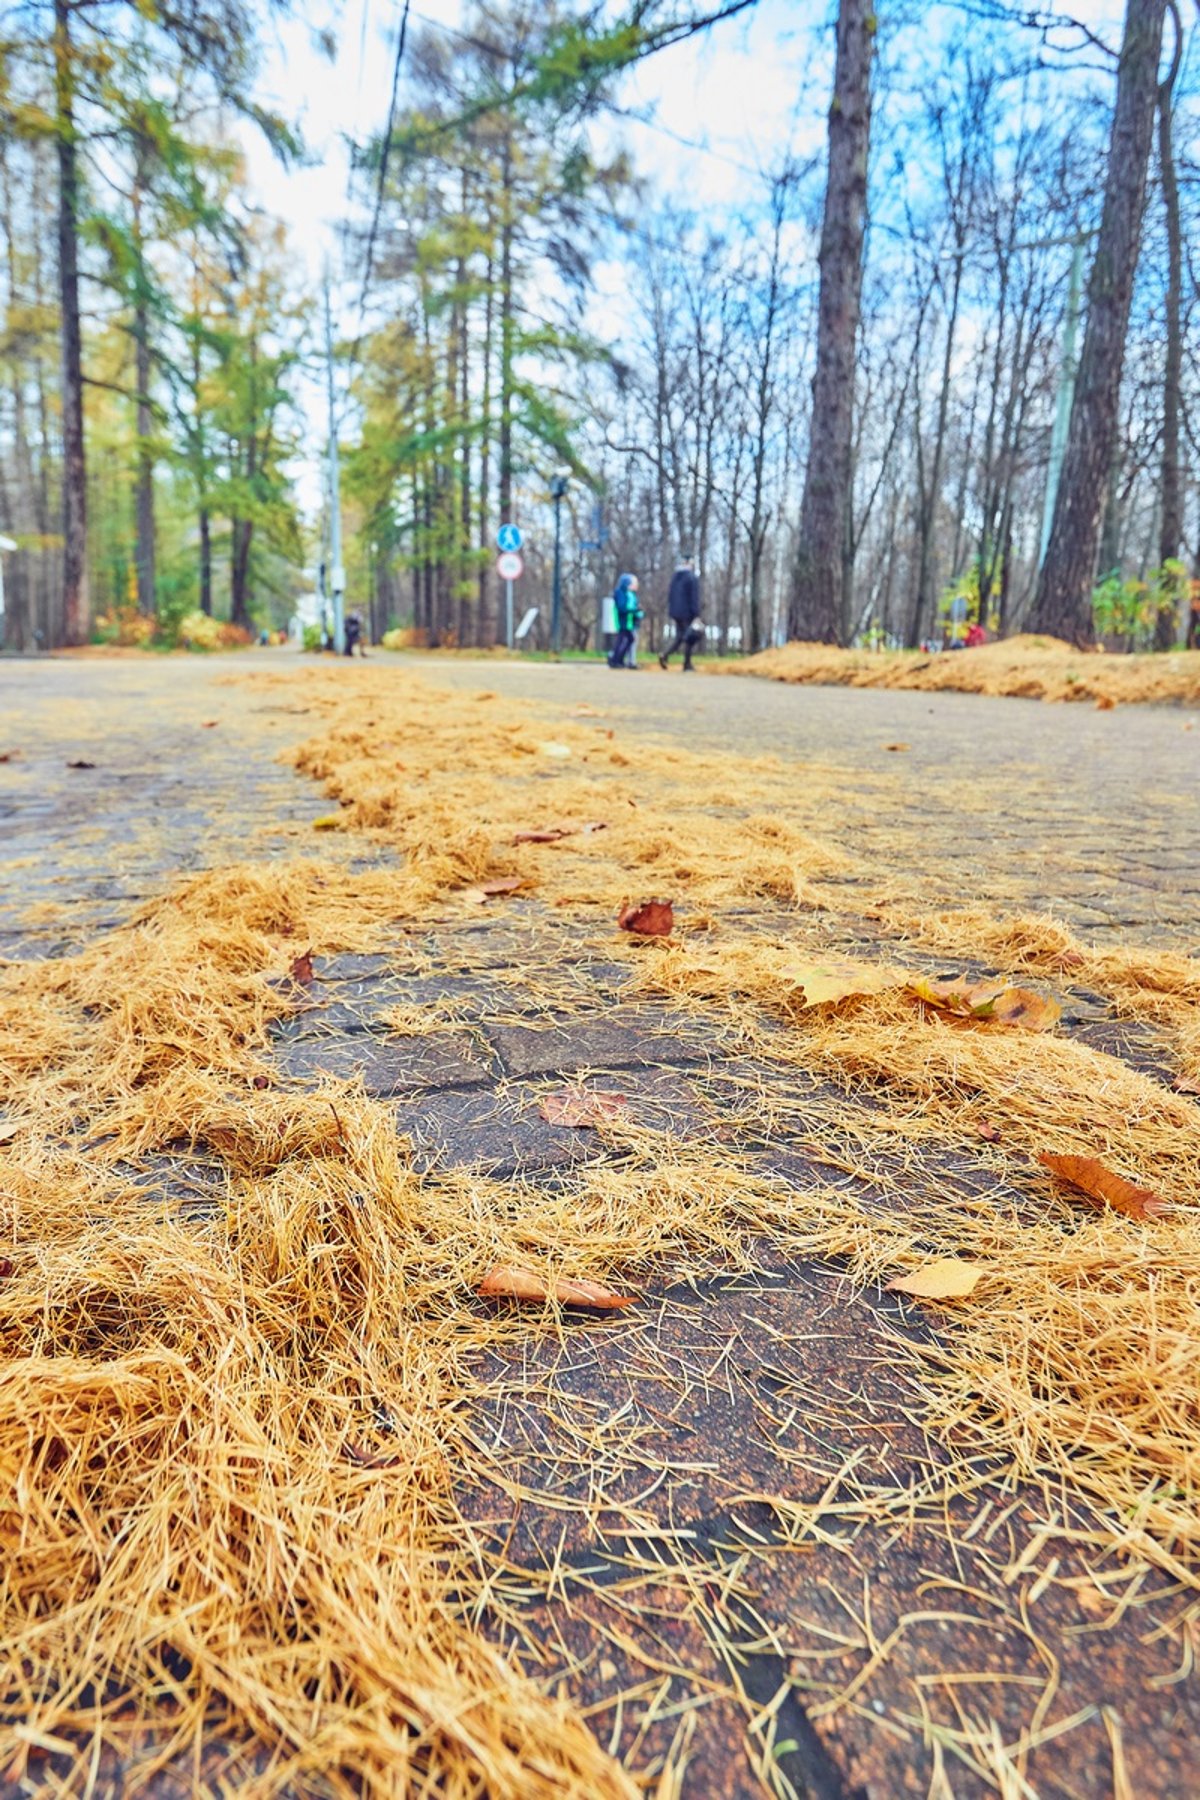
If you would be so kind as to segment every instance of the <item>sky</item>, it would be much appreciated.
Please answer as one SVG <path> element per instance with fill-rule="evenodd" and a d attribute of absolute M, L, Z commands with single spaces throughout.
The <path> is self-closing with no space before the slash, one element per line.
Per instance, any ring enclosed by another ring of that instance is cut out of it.
<path fill-rule="evenodd" d="M 750 12 L 648 58 L 624 78 L 621 102 L 627 113 L 646 112 L 652 124 L 623 116 L 612 119 L 612 133 L 666 192 L 719 209 L 735 205 L 761 185 L 756 172 L 770 163 L 798 131 L 814 129 L 813 107 L 805 105 L 811 22 L 819 13 L 782 0 L 761 0 Z M 247 139 L 252 181 L 260 203 L 287 223 L 294 248 L 318 280 L 326 256 L 336 257 L 336 225 L 347 211 L 350 139 L 362 141 L 382 130 L 386 118 L 400 5 L 397 0 L 349 0 L 337 10 L 318 0 L 305 13 L 277 24 L 267 45 L 259 91 L 288 117 L 298 117 L 315 166 L 284 171 L 259 139 Z M 455 0 L 422 0 L 410 10 L 410 27 L 454 28 L 466 9 Z M 325 26 L 335 31 L 338 49 L 332 66 L 315 48 L 316 29 Z M 823 131 L 822 102 L 817 99 L 815 121 Z M 365 212 L 367 199 L 359 189 L 357 212 Z M 406 100 L 402 70 L 399 105 Z"/>

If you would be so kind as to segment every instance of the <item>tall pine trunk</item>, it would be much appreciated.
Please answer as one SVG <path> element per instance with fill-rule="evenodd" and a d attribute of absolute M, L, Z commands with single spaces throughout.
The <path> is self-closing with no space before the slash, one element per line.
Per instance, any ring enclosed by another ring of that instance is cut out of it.
<path fill-rule="evenodd" d="M 1031 623 L 1033 630 L 1060 636 L 1084 648 L 1095 641 L 1091 597 L 1095 574 L 1101 511 L 1114 445 L 1122 367 L 1139 242 L 1156 102 L 1165 0 L 1128 0 L 1119 66 L 1102 216 L 1088 291 L 1087 323 L 1047 553 L 1040 573 Z"/>
<path fill-rule="evenodd" d="M 74 111 L 74 87 L 69 0 L 55 0 L 53 42 L 58 173 L 58 236 L 62 363 L 61 369 L 63 570 L 63 635 L 68 645 L 84 644 L 91 630 L 87 564 L 87 494 L 83 402 L 82 350 L 78 262 L 78 175 Z"/>
<path fill-rule="evenodd" d="M 493 312 L 493 261 L 489 250 L 485 281 L 485 323 L 482 355 L 483 369 L 482 410 L 483 424 L 480 446 L 478 501 L 480 559 L 478 581 L 478 642 L 481 647 L 490 648 L 497 640 L 497 623 L 492 606 L 492 584 L 490 578 L 490 463 Z"/>
<path fill-rule="evenodd" d="M 136 484 L 136 565 L 139 614 L 152 618 L 156 611 L 156 549 L 154 495 L 153 421 L 150 400 L 151 360 L 150 356 L 148 291 L 142 224 L 142 201 L 145 188 L 145 149 L 139 144 L 133 192 L 133 227 L 137 264 L 135 271 L 136 291 L 134 326 L 135 350 L 137 471 Z"/>
<path fill-rule="evenodd" d="M 841 637 L 844 608 L 843 553 L 850 494 L 855 351 L 860 309 L 871 103 L 870 73 L 876 22 L 871 0 L 840 0 L 834 90 L 829 119 L 829 161 L 819 262 L 820 272 L 817 343 L 810 442 L 801 512 L 799 549 L 789 622 L 789 636 L 834 643 Z"/>
<path fill-rule="evenodd" d="M 1182 52 L 1182 26 L 1174 0 L 1169 0 L 1175 31 L 1175 46 L 1171 69 L 1158 94 L 1159 122 L 1158 136 L 1160 175 L 1166 221 L 1168 268 L 1163 394 L 1163 431 L 1160 494 L 1159 566 L 1179 557 L 1183 531 L 1180 467 L 1180 400 L 1182 377 L 1182 238 L 1178 182 L 1172 142 L 1172 100 Z M 1155 622 L 1155 648 L 1170 651 L 1179 631 L 1176 605 L 1160 605 Z"/>

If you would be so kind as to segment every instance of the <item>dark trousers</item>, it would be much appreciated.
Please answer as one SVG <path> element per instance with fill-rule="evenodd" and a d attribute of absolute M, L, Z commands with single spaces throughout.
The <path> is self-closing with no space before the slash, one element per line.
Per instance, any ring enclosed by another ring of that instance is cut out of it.
<path fill-rule="evenodd" d="M 635 631 L 623 627 L 618 633 L 608 658 L 609 666 L 615 668 L 626 666 L 627 660 L 635 642 Z"/>
<path fill-rule="evenodd" d="M 667 661 L 678 650 L 683 649 L 685 669 L 691 669 L 694 650 L 702 635 L 691 622 L 683 623 L 676 621 L 676 635 L 674 640 L 662 653 L 662 661 Z"/>

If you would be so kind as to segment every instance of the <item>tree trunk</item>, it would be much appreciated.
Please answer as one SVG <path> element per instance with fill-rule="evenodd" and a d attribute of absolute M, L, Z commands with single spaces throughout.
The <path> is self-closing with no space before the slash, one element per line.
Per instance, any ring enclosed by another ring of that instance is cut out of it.
<path fill-rule="evenodd" d="M 497 640 L 497 623 L 492 606 L 492 586 L 490 578 L 490 463 L 493 312 L 493 261 L 489 250 L 485 280 L 485 324 L 482 356 L 483 366 L 482 410 L 483 422 L 480 445 L 478 500 L 479 543 L 481 552 L 478 579 L 478 644 L 489 649 Z"/>
<path fill-rule="evenodd" d="M 53 35 L 58 173 L 58 235 L 62 357 L 61 402 L 63 453 L 62 492 L 64 554 L 63 561 L 63 635 L 68 645 L 84 644 L 91 628 L 87 565 L 87 503 L 81 329 L 78 264 L 78 181 L 69 0 L 54 0 L 54 31 Z"/>
<path fill-rule="evenodd" d="M 513 448 L 513 340 L 514 336 L 512 248 L 513 244 L 511 151 L 511 139 L 506 139 L 502 167 L 501 207 L 500 338 L 500 411 L 498 493 L 499 519 L 501 523 L 512 522 Z"/>
<path fill-rule="evenodd" d="M 860 306 L 871 102 L 870 73 L 876 21 L 870 0 L 840 0 L 833 102 L 829 117 L 829 162 L 821 243 L 817 342 L 811 434 L 801 513 L 799 554 L 788 635 L 825 642 L 838 642 L 843 618 L 843 549 L 849 500 L 856 341 Z"/>
<path fill-rule="evenodd" d="M 137 468 L 136 491 L 136 552 L 138 611 L 145 617 L 154 617 L 156 610 L 156 555 L 154 494 L 153 421 L 149 393 L 151 374 L 149 335 L 149 312 L 142 226 L 142 199 L 145 181 L 145 151 L 139 146 L 133 192 L 133 230 L 137 261 L 135 272 L 136 290 L 134 325 L 135 351 Z"/>
<path fill-rule="evenodd" d="M 1182 27 L 1175 0 L 1168 0 L 1176 34 L 1172 66 L 1159 91 L 1159 157 L 1168 249 L 1168 279 L 1166 295 L 1166 333 L 1163 392 L 1163 429 L 1161 474 L 1159 563 L 1162 567 L 1179 556 L 1183 532 L 1179 447 L 1182 364 L 1182 240 L 1178 183 L 1172 143 L 1172 99 L 1182 51 Z M 1175 604 L 1160 604 L 1155 621 L 1155 648 L 1168 651 L 1175 645 L 1179 622 Z"/>
<path fill-rule="evenodd" d="M 1032 629 L 1062 637 L 1084 648 L 1095 641 L 1091 597 L 1094 580 L 1100 516 L 1116 431 L 1118 401 L 1158 89 L 1157 77 L 1166 0 L 1128 0 L 1110 144 L 1103 211 L 1088 293 L 1088 314 L 1066 449 L 1047 552 L 1039 578 L 1032 619 Z"/>
<path fill-rule="evenodd" d="M 919 520 L 919 566 L 914 613 L 910 634 L 910 643 L 915 646 L 925 625 L 933 626 L 935 622 L 935 572 L 934 543 L 948 415 L 953 356 L 963 272 L 963 255 L 961 247 L 955 257 L 945 341 L 932 460 L 928 490 L 922 493 Z"/>
<path fill-rule="evenodd" d="M 207 506 L 201 505 L 199 513 L 199 595 L 200 609 L 207 617 L 212 615 L 212 561 L 210 516 Z"/>

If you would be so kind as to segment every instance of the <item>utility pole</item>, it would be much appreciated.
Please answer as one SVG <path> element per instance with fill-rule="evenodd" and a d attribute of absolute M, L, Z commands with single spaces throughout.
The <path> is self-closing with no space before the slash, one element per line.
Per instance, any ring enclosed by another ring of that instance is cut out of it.
<path fill-rule="evenodd" d="M 552 479 L 550 491 L 554 502 L 555 522 L 555 537 L 552 596 L 551 644 L 553 655 L 561 654 L 561 502 L 567 490 L 570 475 L 565 471 L 559 471 Z"/>
<path fill-rule="evenodd" d="M 1087 234 L 1080 233 L 1074 237 L 1061 362 L 1044 502 L 1038 561 L 1039 570 L 1044 562 L 1049 542 L 1069 433 L 1077 370 L 1075 348 L 1079 322 L 1084 248 Z"/>
<path fill-rule="evenodd" d="M 329 279 L 325 277 L 325 311 L 328 413 L 329 418 L 328 473 L 330 519 L 330 566 L 328 572 L 328 583 L 332 596 L 334 648 L 336 654 L 341 655 L 345 647 L 344 614 L 344 596 L 345 576 L 342 558 L 340 503 L 340 485 L 334 375 L 333 341 Z"/>

